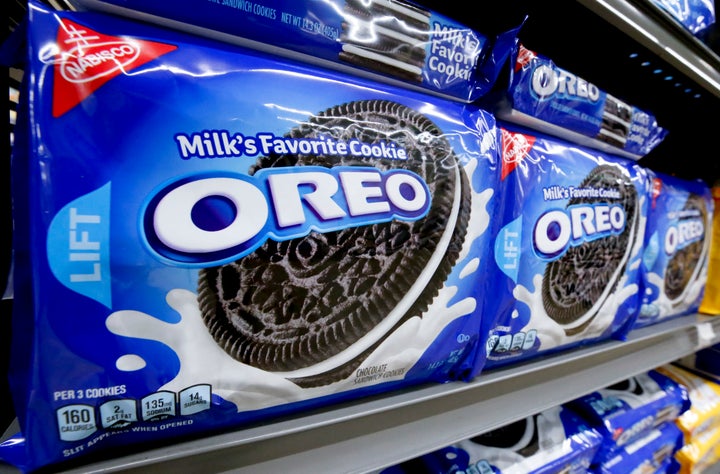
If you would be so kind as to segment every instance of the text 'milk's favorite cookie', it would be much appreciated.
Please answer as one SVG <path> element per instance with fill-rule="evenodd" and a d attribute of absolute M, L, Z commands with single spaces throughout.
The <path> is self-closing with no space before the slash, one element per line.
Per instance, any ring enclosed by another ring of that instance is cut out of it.
<path fill-rule="evenodd" d="M 13 364 L 13 389 L 21 430 L 11 448 L 0 444 L 0 457 L 14 464 L 35 467 L 76 459 L 101 450 L 205 433 L 415 384 L 472 379 L 482 367 L 491 319 L 483 315 L 489 289 L 485 269 L 491 262 L 489 241 L 499 199 L 497 129 L 492 115 L 476 107 L 341 74 L 234 46 L 93 12 L 55 12 L 30 3 L 27 94 L 36 97 L 21 115 L 13 173 L 16 184 L 16 327 Z"/>
<path fill-rule="evenodd" d="M 502 149 L 502 191 L 504 207 L 499 232 L 494 239 L 494 261 L 504 275 L 502 286 L 504 296 L 497 299 L 497 324 L 490 336 L 488 366 L 495 366 L 593 341 L 622 336 L 634 321 L 639 305 L 639 268 L 645 227 L 648 185 L 645 172 L 635 162 L 576 145 L 544 135 L 503 124 L 501 129 Z"/>

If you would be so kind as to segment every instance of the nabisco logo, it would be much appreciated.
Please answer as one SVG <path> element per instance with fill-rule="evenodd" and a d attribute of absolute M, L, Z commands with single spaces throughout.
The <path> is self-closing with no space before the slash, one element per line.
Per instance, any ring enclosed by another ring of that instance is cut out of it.
<path fill-rule="evenodd" d="M 535 137 L 526 135 L 521 133 L 515 133 L 504 129 L 500 129 L 502 138 L 502 151 L 501 178 L 503 179 L 514 170 L 516 166 L 526 158 L 535 141 Z"/>
<path fill-rule="evenodd" d="M 81 46 L 68 54 L 60 65 L 60 72 L 63 78 L 70 82 L 88 82 L 106 75 L 110 75 L 131 65 L 140 56 L 140 50 L 133 43 L 116 41 L 85 46 Z"/>
<path fill-rule="evenodd" d="M 662 191 L 662 180 L 659 178 L 654 178 L 652 181 L 651 193 L 652 195 L 652 203 L 651 208 L 655 210 L 656 204 L 656 200 L 660 195 Z"/>
<path fill-rule="evenodd" d="M 59 117 L 77 105 L 107 82 L 177 48 L 177 46 L 131 38 L 123 38 L 105 35 L 67 19 L 60 19 L 55 47 L 41 58 L 42 62 L 55 64 L 53 95 L 53 117 Z"/>
<path fill-rule="evenodd" d="M 515 67 L 515 72 L 517 72 L 521 69 L 527 69 L 532 61 L 536 58 L 536 53 L 528 49 L 521 45 L 518 45 L 518 52 Z"/>

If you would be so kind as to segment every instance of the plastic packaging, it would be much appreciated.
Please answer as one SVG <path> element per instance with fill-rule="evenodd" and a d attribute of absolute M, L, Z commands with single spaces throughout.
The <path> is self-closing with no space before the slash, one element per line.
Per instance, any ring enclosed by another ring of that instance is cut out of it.
<path fill-rule="evenodd" d="M 421 383 L 469 380 L 482 368 L 490 320 L 481 317 L 490 286 L 478 261 L 487 261 L 499 176 L 495 122 L 491 114 L 473 106 L 348 75 L 233 45 L 96 12 L 56 12 L 38 2 L 30 2 L 24 110 L 18 121 L 13 159 L 16 273 L 10 377 L 21 433 L 0 445 L 0 457 L 26 470 L 124 449 L 136 449 L 243 426 L 254 422 Z"/>

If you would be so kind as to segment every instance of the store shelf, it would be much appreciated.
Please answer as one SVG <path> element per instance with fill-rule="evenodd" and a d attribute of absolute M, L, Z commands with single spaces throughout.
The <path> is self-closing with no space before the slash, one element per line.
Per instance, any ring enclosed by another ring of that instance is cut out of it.
<path fill-rule="evenodd" d="M 246 472 L 273 472 L 314 473 L 323 472 L 369 473 L 499 427 L 642 372 L 673 361 L 720 342 L 720 318 L 692 315 L 634 331 L 627 341 L 607 341 L 482 374 L 473 382 L 423 386 L 350 402 L 225 433 L 86 464 L 62 471 L 67 473 Z M 514 12 L 531 11 L 539 27 L 526 29 L 528 39 L 564 67 L 639 106 L 655 112 L 663 126 L 670 129 L 669 140 L 643 163 L 660 171 L 676 170 L 685 177 L 701 177 L 710 181 L 720 176 L 720 162 L 700 163 L 707 141 L 693 140 L 693 136 L 713 136 L 714 122 L 700 123 L 710 110 L 716 114 L 720 103 L 720 57 L 712 49 L 678 25 L 668 14 L 647 0 L 584 0 L 562 1 L 552 4 L 530 0 L 510 0 L 484 8 Z M 654 60 L 678 71 L 694 93 L 687 95 L 670 95 L 664 83 L 647 79 L 642 70 L 628 68 L 624 54 L 637 45 L 647 51 Z M 475 26 L 473 18 L 467 19 L 466 4 L 427 0 L 420 3 Z M 684 166 L 675 160 L 677 156 L 698 156 L 695 166 Z M 0 474 L 16 474 L 19 470 L 0 463 Z M 697 90 L 705 95 L 699 102 L 689 99 Z M 484 17 L 492 20 L 499 11 L 485 11 Z M 569 25 L 566 18 L 574 18 L 576 24 Z"/>
<path fill-rule="evenodd" d="M 627 1 L 623 0 L 577 0 L 583 5 L 615 26 L 634 40 L 683 73 L 697 84 L 715 96 L 720 98 L 720 57 L 707 46 L 682 27 L 666 12 L 648 0 Z"/>
<path fill-rule="evenodd" d="M 113 472 L 154 473 L 159 471 L 180 473 L 269 472 L 315 473 L 322 472 L 374 472 L 382 468 L 496 428 L 650 369 L 673 361 L 720 341 L 720 318 L 692 315 L 633 331 L 627 341 L 607 341 L 510 367 L 484 372 L 472 382 L 439 384 L 398 392 L 332 407 L 299 416 L 270 421 L 259 426 L 155 449 L 78 467 L 64 472 L 71 473 L 106 473 Z M 0 474 L 18 472 L 7 466 L 0 466 Z"/>

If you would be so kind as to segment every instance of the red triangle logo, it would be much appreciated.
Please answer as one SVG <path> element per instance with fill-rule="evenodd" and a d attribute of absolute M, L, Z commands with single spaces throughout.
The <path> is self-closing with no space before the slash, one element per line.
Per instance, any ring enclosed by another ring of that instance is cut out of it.
<path fill-rule="evenodd" d="M 53 98 L 53 116 L 57 118 L 76 106 L 107 82 L 121 74 L 125 74 L 142 65 L 160 56 L 177 49 L 177 46 L 131 38 L 124 38 L 105 35 L 67 19 L 61 19 L 57 37 L 58 52 L 55 59 Z"/>
<path fill-rule="evenodd" d="M 502 143 L 501 179 L 504 180 L 528 154 L 535 142 L 536 137 L 501 129 Z"/>
<path fill-rule="evenodd" d="M 651 193 L 652 195 L 652 201 L 651 208 L 655 210 L 656 204 L 656 200 L 660 195 L 662 191 L 662 180 L 659 178 L 653 178 L 652 181 Z"/>
<path fill-rule="evenodd" d="M 526 69 L 531 62 L 537 57 L 536 53 L 526 48 L 522 44 L 518 44 L 518 52 L 515 67 L 515 73 L 522 69 Z"/>

